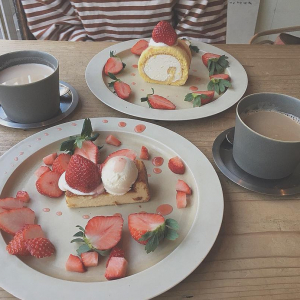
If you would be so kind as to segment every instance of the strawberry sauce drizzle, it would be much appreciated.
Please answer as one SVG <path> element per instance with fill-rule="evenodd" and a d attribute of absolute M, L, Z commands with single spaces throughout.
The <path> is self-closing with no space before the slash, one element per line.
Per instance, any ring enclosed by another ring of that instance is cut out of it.
<path fill-rule="evenodd" d="M 118 125 L 120 127 L 126 127 L 127 124 L 124 122 L 119 122 Z"/>
<path fill-rule="evenodd" d="M 143 132 L 146 128 L 147 127 L 143 124 L 139 124 L 135 126 L 134 131 L 138 133 L 139 133 Z"/>
<path fill-rule="evenodd" d="M 56 214 L 57 216 L 61 216 L 63 214 L 61 213 L 63 212 L 60 211 L 56 212 Z"/>
<path fill-rule="evenodd" d="M 138 65 L 134 64 L 131 66 L 134 68 L 138 68 Z"/>
<path fill-rule="evenodd" d="M 122 217 L 122 214 L 120 213 L 116 213 L 112 216 L 115 216 Z"/>
<path fill-rule="evenodd" d="M 161 157 L 154 157 L 152 160 L 152 164 L 155 166 L 159 166 L 163 165 L 164 161 L 165 160 Z"/>
<path fill-rule="evenodd" d="M 163 216 L 166 215 L 170 214 L 173 210 L 173 207 L 169 204 L 161 204 L 163 205 L 158 206 L 156 210 L 156 213 L 163 215 Z"/>
<path fill-rule="evenodd" d="M 43 208 L 44 213 L 45 212 L 49 212 L 51 210 L 48 208 Z"/>
<path fill-rule="evenodd" d="M 163 171 L 159 168 L 154 168 L 153 171 L 155 174 L 159 174 Z"/>
<path fill-rule="evenodd" d="M 89 219 L 91 217 L 88 215 L 83 215 L 83 217 L 82 215 L 83 219 Z"/>
<path fill-rule="evenodd" d="M 198 89 L 199 88 L 195 86 L 191 86 L 188 88 L 192 91 L 197 91 Z"/>
<path fill-rule="evenodd" d="M 102 120 L 103 123 L 108 123 L 108 120 Z"/>

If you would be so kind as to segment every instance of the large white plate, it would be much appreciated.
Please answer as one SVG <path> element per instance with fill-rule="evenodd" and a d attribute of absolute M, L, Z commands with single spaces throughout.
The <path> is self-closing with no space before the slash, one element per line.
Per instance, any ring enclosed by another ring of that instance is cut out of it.
<path fill-rule="evenodd" d="M 119 111 L 130 115 L 147 119 L 160 120 L 188 120 L 206 117 L 219 113 L 227 109 L 240 100 L 247 88 L 248 80 L 246 72 L 242 65 L 232 56 L 226 52 L 216 47 L 204 43 L 193 41 L 193 45 L 197 45 L 200 49 L 200 53 L 194 53 L 189 73 L 189 78 L 184 86 L 171 86 L 146 83 L 140 76 L 136 67 L 138 62 L 139 57 L 131 53 L 130 48 L 135 44 L 137 40 L 132 40 L 114 45 L 105 49 L 93 57 L 86 69 L 86 81 L 93 94 L 105 104 Z M 216 100 L 201 107 L 193 108 L 191 103 L 184 101 L 184 96 L 191 92 L 190 87 L 196 87 L 200 90 L 207 90 L 207 85 L 209 81 L 208 69 L 202 64 L 201 55 L 207 52 L 211 52 L 217 54 L 228 56 L 229 66 L 226 71 L 230 76 L 232 80 L 232 87 L 219 97 L 215 92 Z M 115 95 L 112 90 L 108 85 L 112 80 L 102 72 L 102 71 L 111 51 L 114 51 L 122 60 L 126 65 L 125 69 L 116 76 L 131 86 L 132 92 L 128 101 L 123 100 Z M 141 102 L 140 98 L 152 93 L 151 88 L 154 88 L 156 94 L 163 96 L 172 101 L 176 106 L 176 110 L 165 110 L 151 109 L 146 102 Z"/>
<path fill-rule="evenodd" d="M 8 254 L 5 247 L 11 237 L 3 233 L 0 237 L 0 286 L 17 297 L 23 299 L 104 299 L 148 299 L 160 294 L 177 284 L 192 272 L 202 261 L 210 250 L 219 232 L 223 214 L 223 197 L 220 182 L 214 169 L 205 156 L 191 143 L 177 134 L 159 126 L 135 120 L 111 118 L 103 119 L 92 119 L 93 130 L 101 133 L 97 145 L 105 145 L 101 150 L 103 160 L 110 153 L 116 150 L 116 147 L 104 143 L 107 134 L 115 134 L 122 142 L 121 148 L 130 148 L 139 153 L 141 146 L 145 145 L 149 150 L 151 157 L 160 156 L 164 158 L 164 164 L 160 167 L 162 171 L 159 175 L 153 172 L 154 167 L 151 160 L 145 162 L 149 178 L 149 183 L 152 196 L 150 202 L 108 207 L 71 209 L 67 207 L 64 198 L 52 199 L 41 195 L 36 191 L 34 171 L 40 166 L 44 156 L 58 150 L 61 142 L 70 136 L 79 134 L 82 128 L 83 120 L 63 124 L 42 131 L 24 140 L 12 148 L 0 158 L 1 167 L 0 180 L 1 198 L 15 195 L 18 190 L 26 189 L 32 198 L 28 206 L 35 211 L 37 223 L 41 225 L 47 236 L 56 247 L 56 254 L 48 258 L 36 259 L 32 257 L 20 258 Z M 128 276 L 120 280 L 106 281 L 104 274 L 106 258 L 102 258 L 99 265 L 82 274 L 65 271 L 65 263 L 70 253 L 75 254 L 76 245 L 70 243 L 77 224 L 85 226 L 87 220 L 82 216 L 109 215 L 120 212 L 124 219 L 122 243 L 129 263 Z M 167 216 L 175 219 L 180 223 L 179 238 L 175 241 L 165 241 L 152 253 L 146 254 L 144 246 L 137 243 L 130 237 L 127 226 L 127 214 L 142 211 L 155 212 L 157 207 L 165 203 L 173 205 L 173 212 Z M 176 199 L 175 185 L 178 178 L 185 180 L 193 190 L 187 209 L 176 209 Z M 168 160 L 176 155 L 182 158 L 186 166 L 185 175 L 174 175 L 168 168 Z M 135 132 L 135 127 L 140 124 L 146 125 L 145 130 L 140 133 Z M 45 213 L 44 209 L 49 207 L 50 211 Z"/>

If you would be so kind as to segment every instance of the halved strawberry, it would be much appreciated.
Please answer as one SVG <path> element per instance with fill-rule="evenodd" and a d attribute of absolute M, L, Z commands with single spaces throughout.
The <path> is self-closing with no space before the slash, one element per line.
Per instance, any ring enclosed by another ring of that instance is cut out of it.
<path fill-rule="evenodd" d="M 224 55 L 220 55 L 211 53 L 206 53 L 202 55 L 202 60 L 205 66 L 208 67 L 209 73 L 209 75 L 218 74 L 223 73 L 226 68 L 229 67 L 228 57 Z"/>
<path fill-rule="evenodd" d="M 43 162 L 47 165 L 52 165 L 57 156 L 57 153 L 53 153 L 51 154 L 50 154 L 46 156 L 43 158 Z"/>
<path fill-rule="evenodd" d="M 82 144 L 81 148 L 77 147 L 74 152 L 74 154 L 77 154 L 82 156 L 90 160 L 94 163 L 97 164 L 98 162 L 99 154 L 99 150 L 97 146 L 91 141 L 83 141 Z"/>
<path fill-rule="evenodd" d="M 58 156 L 54 161 L 52 166 L 52 170 L 60 174 L 60 175 L 64 173 L 66 171 L 69 161 L 71 157 L 71 155 L 70 154 L 62 153 L 58 155 Z M 84 141 L 83 144 L 85 143 Z M 78 147 L 77 149 L 79 149 Z M 98 151 L 98 148 L 97 149 Z"/>
<path fill-rule="evenodd" d="M 210 81 L 208 84 L 207 89 L 213 91 L 214 91 L 219 94 L 220 94 L 226 91 L 227 88 L 231 87 L 231 82 L 230 84 L 231 79 L 229 75 L 227 74 L 218 74 L 210 76 Z"/>
<path fill-rule="evenodd" d="M 113 247 L 111 251 L 107 261 L 106 263 L 106 267 L 107 267 L 109 262 L 112 257 L 123 257 L 124 259 L 125 254 L 123 249 L 122 249 L 117 246 L 116 246 L 114 247 Z"/>
<path fill-rule="evenodd" d="M 160 241 L 161 241 L 165 238 L 172 240 L 176 239 L 178 236 L 176 230 L 178 230 L 178 224 L 175 220 L 171 219 L 165 220 L 163 216 L 159 214 L 149 213 L 136 213 L 128 215 L 128 226 L 131 236 L 139 243 L 146 245 L 145 249 L 147 253 L 154 251 L 157 247 Z"/>
<path fill-rule="evenodd" d="M 192 193 L 190 192 L 192 192 L 190 187 L 189 186 L 184 180 L 178 179 L 177 183 L 176 184 L 176 191 L 181 191 L 189 195 Z"/>
<path fill-rule="evenodd" d="M 0 229 L 1 229 L 6 232 L 13 235 L 18 231 L 23 228 L 24 225 L 29 224 L 34 224 L 35 217 L 35 213 L 31 209 L 23 207 L 24 208 L 13 209 L 5 211 L 0 214 Z"/>
<path fill-rule="evenodd" d="M 86 252 L 80 254 L 83 265 L 87 268 L 88 267 L 93 267 L 98 265 L 98 253 L 93 251 L 94 252 Z"/>
<path fill-rule="evenodd" d="M 168 166 L 171 171 L 176 174 L 184 174 L 185 172 L 185 166 L 182 160 L 177 156 L 172 158 L 171 158 L 168 163 Z"/>
<path fill-rule="evenodd" d="M 147 96 L 142 98 L 141 97 L 141 102 L 143 102 L 147 101 L 150 108 L 157 109 L 171 110 L 175 110 L 176 108 L 176 107 L 172 102 L 167 99 L 163 97 L 158 95 L 154 95 L 154 90 L 152 87 L 152 94 L 147 94 Z"/>
<path fill-rule="evenodd" d="M 119 147 L 121 145 L 121 141 L 113 135 L 108 135 L 105 141 L 108 144 L 113 145 Z"/>
<path fill-rule="evenodd" d="M 22 201 L 27 203 L 28 201 L 29 203 L 30 198 L 29 194 L 25 191 L 18 191 L 16 195 L 16 198 Z"/>
<path fill-rule="evenodd" d="M 43 174 L 46 172 L 48 172 L 52 170 L 47 166 L 40 166 L 34 173 L 38 178 Z"/>
<path fill-rule="evenodd" d="M 214 91 L 194 91 L 196 92 L 189 93 L 186 95 L 184 101 L 193 102 L 193 107 L 199 107 L 213 101 L 214 97 Z"/>
<path fill-rule="evenodd" d="M 228 74 L 215 74 L 217 75 L 212 75 L 211 74 L 210 79 L 221 79 L 229 81 L 231 81 L 230 75 Z"/>
<path fill-rule="evenodd" d="M 107 157 L 103 163 L 101 164 L 103 165 L 111 158 L 117 156 L 125 156 L 132 160 L 135 160 L 137 155 L 133 150 L 129 149 L 122 149 L 118 150 L 114 152 L 107 156 Z"/>
<path fill-rule="evenodd" d="M 33 256 L 37 258 L 42 258 L 51 256 L 55 252 L 55 248 L 53 244 L 51 243 L 49 239 L 43 237 L 39 237 L 37 238 L 29 239 L 25 241 L 25 244 L 27 249 L 30 253 Z"/>
<path fill-rule="evenodd" d="M 74 255 L 70 254 L 66 262 L 66 263 L 65 267 L 67 271 L 73 272 L 77 272 L 82 273 L 86 271 L 86 270 L 82 262 L 79 257 Z"/>
<path fill-rule="evenodd" d="M 177 208 L 185 208 L 187 205 L 187 198 L 186 193 L 185 193 L 181 191 L 177 191 L 176 196 L 176 200 Z"/>
<path fill-rule="evenodd" d="M 202 61 L 205 66 L 208 67 L 208 61 L 211 59 L 218 59 L 221 55 L 210 53 L 204 53 L 201 58 L 202 58 Z"/>
<path fill-rule="evenodd" d="M 105 272 L 105 276 L 107 280 L 112 280 L 122 278 L 126 276 L 127 266 L 128 264 L 125 258 L 123 257 L 112 257 L 109 261 L 108 265 Z"/>
<path fill-rule="evenodd" d="M 148 48 L 149 43 L 148 42 L 148 41 L 141 39 L 143 40 L 139 40 L 131 49 L 132 54 L 141 55 L 142 52 L 147 48 Z"/>
<path fill-rule="evenodd" d="M 58 183 L 60 176 L 60 174 L 56 172 L 52 171 L 48 172 L 46 172 L 40 176 L 36 182 L 36 187 L 38 192 L 43 195 L 48 196 L 52 198 L 56 198 L 60 197 L 63 193 L 63 191 L 59 189 Z"/>
<path fill-rule="evenodd" d="M 15 198 L 9 197 L 7 198 L 0 199 L 0 207 L 6 209 L 13 209 L 20 208 L 24 207 L 24 201 Z"/>
<path fill-rule="evenodd" d="M 69 186 L 84 193 L 88 193 L 92 191 L 99 185 L 101 180 L 97 165 L 88 159 L 80 155 L 74 154 L 71 158 L 68 165 L 65 175 L 65 179 Z"/>
<path fill-rule="evenodd" d="M 108 73 L 109 77 L 114 80 L 108 84 L 108 86 L 114 88 L 115 93 L 120 97 L 120 98 L 125 100 L 129 98 L 131 91 L 131 90 L 130 86 L 126 83 L 117 78 L 116 76 L 111 73 Z"/>
<path fill-rule="evenodd" d="M 154 28 L 152 32 L 152 39 L 157 43 L 161 42 L 170 46 L 174 45 L 177 41 L 177 35 L 174 29 L 170 23 L 166 21 L 160 21 Z"/>
<path fill-rule="evenodd" d="M 144 146 L 142 146 L 141 149 L 140 155 L 140 159 L 147 160 L 149 160 L 149 154 L 148 149 Z"/>
<path fill-rule="evenodd" d="M 124 67 L 125 69 L 126 64 L 123 63 L 121 59 L 117 56 L 115 55 L 113 51 L 110 51 L 110 57 L 107 61 L 104 67 L 104 71 L 107 76 L 108 74 L 109 73 L 114 74 L 118 74 Z"/>

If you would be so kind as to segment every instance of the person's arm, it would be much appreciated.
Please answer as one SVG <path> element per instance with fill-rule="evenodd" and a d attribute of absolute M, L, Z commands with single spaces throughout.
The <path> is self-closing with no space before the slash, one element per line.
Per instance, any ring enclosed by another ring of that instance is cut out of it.
<path fill-rule="evenodd" d="M 174 8 L 176 19 L 176 31 L 179 37 L 186 38 L 192 40 L 199 40 L 208 43 L 225 43 L 226 39 L 227 2 L 227 0 L 196 0 L 192 1 L 188 0 L 178 0 Z"/>

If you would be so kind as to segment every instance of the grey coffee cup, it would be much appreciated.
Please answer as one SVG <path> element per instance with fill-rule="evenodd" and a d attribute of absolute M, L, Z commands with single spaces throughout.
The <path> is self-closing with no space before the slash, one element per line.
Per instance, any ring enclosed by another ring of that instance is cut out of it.
<path fill-rule="evenodd" d="M 58 114 L 60 109 L 59 82 L 59 67 L 58 60 L 53 56 L 47 53 L 38 51 L 17 51 L 9 53 L 0 56 L 0 72 L 9 67 L 22 64 L 35 63 L 46 65 L 52 68 L 55 71 L 47 77 L 38 81 L 26 84 L 18 85 L 8 85 L 0 84 L 0 103 L 7 117 L 14 122 L 27 124 L 41 122 L 50 119 Z"/>
<path fill-rule="evenodd" d="M 273 110 L 292 115 L 300 119 L 300 100 L 286 95 L 271 93 L 258 93 L 244 97 L 238 104 L 236 110 L 236 118 L 234 139 L 233 146 L 233 158 L 239 167 L 248 173 L 254 176 L 265 179 L 278 179 L 283 178 L 291 174 L 300 162 L 300 141 L 280 141 L 266 137 L 256 132 L 247 126 L 243 121 L 243 117 L 252 111 L 263 110 Z"/>

